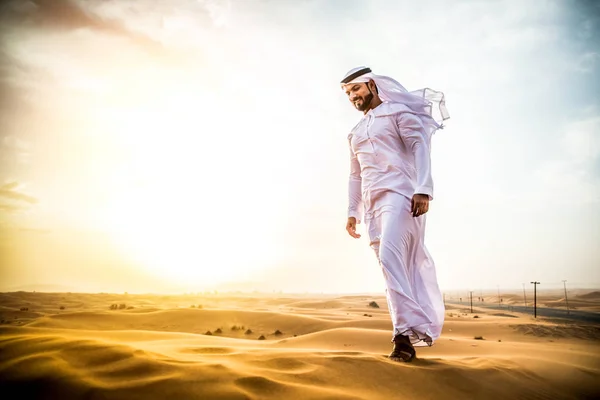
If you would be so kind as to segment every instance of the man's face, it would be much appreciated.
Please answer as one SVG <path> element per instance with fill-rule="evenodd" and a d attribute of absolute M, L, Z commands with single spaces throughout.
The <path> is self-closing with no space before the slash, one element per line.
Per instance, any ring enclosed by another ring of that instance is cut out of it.
<path fill-rule="evenodd" d="M 347 95 L 351 103 L 360 111 L 364 111 L 368 109 L 373 97 L 372 93 L 368 86 L 368 83 L 356 83 L 354 84 L 349 84 L 344 87 L 346 95 Z"/>

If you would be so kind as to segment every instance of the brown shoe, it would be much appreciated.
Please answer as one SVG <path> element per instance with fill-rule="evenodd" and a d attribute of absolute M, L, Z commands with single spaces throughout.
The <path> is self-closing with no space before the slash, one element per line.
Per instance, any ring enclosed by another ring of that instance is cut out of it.
<path fill-rule="evenodd" d="M 394 346 L 393 350 L 388 357 L 391 361 L 407 362 L 411 362 L 416 356 L 416 352 L 408 336 L 400 335 L 396 335 L 393 340 Z"/>

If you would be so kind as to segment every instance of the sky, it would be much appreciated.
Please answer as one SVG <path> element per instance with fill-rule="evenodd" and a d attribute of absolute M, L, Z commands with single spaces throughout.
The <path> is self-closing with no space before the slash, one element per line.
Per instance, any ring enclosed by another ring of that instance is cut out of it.
<path fill-rule="evenodd" d="M 349 161 L 347 134 L 361 117 L 346 98 L 338 83 L 348 70 L 358 66 L 370 66 L 376 74 L 392 76 L 410 90 L 428 87 L 445 92 L 450 118 L 432 140 L 434 196 L 427 218 L 426 244 L 435 261 L 442 291 L 520 288 L 536 280 L 546 287 L 600 288 L 600 5 L 593 1 L 424 1 L 210 0 L 130 1 L 39 0 L 2 2 L 0 14 L 0 290 L 53 290 L 153 292 L 221 290 L 347 293 L 384 292 L 383 276 L 366 238 L 364 224 L 358 225 L 363 238 L 355 240 L 346 233 Z"/>

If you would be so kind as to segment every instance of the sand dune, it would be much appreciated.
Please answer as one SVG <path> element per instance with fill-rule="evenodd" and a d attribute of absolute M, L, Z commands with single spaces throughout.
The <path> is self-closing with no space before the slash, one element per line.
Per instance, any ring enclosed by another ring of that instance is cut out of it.
<path fill-rule="evenodd" d="M 600 394 L 600 328 L 596 326 L 546 321 L 519 314 L 478 309 L 473 315 L 457 306 L 448 307 L 443 336 L 431 348 L 418 348 L 418 359 L 409 365 L 392 362 L 385 358 L 391 348 L 390 324 L 384 298 L 364 296 L 204 296 L 198 295 L 172 296 L 85 294 L 4 293 L 0 297 L 0 314 L 4 322 L 0 327 L 0 387 L 1 391 L 16 390 L 22 398 L 183 399 L 561 399 L 595 398 Z M 135 308 L 108 310 L 113 302 Z M 367 306 L 373 299 L 382 307 L 374 308 Z"/>
<path fill-rule="evenodd" d="M 582 299 L 596 300 L 596 301 L 600 300 L 600 291 L 594 291 L 587 293 L 578 295 L 577 298 Z"/>

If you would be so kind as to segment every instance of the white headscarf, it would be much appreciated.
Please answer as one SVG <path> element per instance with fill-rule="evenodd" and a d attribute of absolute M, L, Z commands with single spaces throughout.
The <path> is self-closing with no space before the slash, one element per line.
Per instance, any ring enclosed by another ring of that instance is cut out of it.
<path fill-rule="evenodd" d="M 347 84 L 361 83 L 365 83 L 373 80 L 377 88 L 379 97 L 383 101 L 405 104 L 412 112 L 423 117 L 425 125 L 430 125 L 433 131 L 443 128 L 443 123 L 449 116 L 445 103 L 445 95 L 441 92 L 435 91 L 429 88 L 425 88 L 409 92 L 398 82 L 392 78 L 386 76 L 376 75 L 372 73 L 370 68 L 362 66 L 354 68 L 347 73 L 340 83 L 343 89 Z"/>

